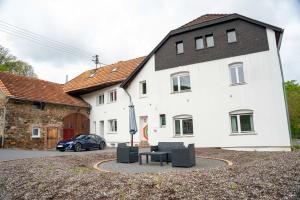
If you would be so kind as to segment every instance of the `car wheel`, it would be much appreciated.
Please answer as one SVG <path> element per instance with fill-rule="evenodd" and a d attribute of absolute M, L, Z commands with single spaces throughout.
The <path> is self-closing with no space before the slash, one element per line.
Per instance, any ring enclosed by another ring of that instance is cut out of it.
<path fill-rule="evenodd" d="M 76 151 L 74 152 L 80 152 L 82 148 L 81 149 L 81 144 L 79 143 L 78 142 L 75 146 L 74 150 Z"/>
<path fill-rule="evenodd" d="M 104 142 L 101 142 L 99 145 L 99 149 L 102 150 L 106 147 L 105 146 Z"/>
<path fill-rule="evenodd" d="M 64 149 L 59 149 L 60 152 L 64 152 L 66 150 Z"/>

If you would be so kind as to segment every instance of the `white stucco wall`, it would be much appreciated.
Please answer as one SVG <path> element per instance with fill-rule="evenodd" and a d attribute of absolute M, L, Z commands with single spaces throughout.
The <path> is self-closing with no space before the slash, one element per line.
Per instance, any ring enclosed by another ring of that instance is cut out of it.
<path fill-rule="evenodd" d="M 194 143 L 198 147 L 215 147 L 247 149 L 247 148 L 268 150 L 288 149 L 290 143 L 281 76 L 274 31 L 267 29 L 270 50 L 262 52 L 212 61 L 189 65 L 158 71 L 154 70 L 154 55 L 146 64 L 127 89 L 131 96 L 136 109 L 138 128 L 140 116 L 148 116 L 149 136 L 149 144 L 156 144 L 160 141 L 183 141 L 187 144 Z M 86 101 L 92 105 L 90 117 L 91 123 L 97 120 L 97 128 L 100 120 L 105 120 L 105 137 L 108 142 L 130 142 L 130 137 L 128 130 L 128 109 L 129 99 L 124 90 L 117 85 L 113 87 L 118 89 L 118 99 L 116 103 L 95 106 L 97 94 L 108 91 L 112 88 L 94 92 L 83 96 Z M 247 109 L 253 110 L 253 117 L 255 134 L 249 135 L 232 135 L 230 126 L 229 111 Z M 193 115 L 194 136 L 174 137 L 173 117 L 182 114 Z M 171 94 L 171 86 L 170 75 L 177 72 L 186 72 L 190 73 L 191 92 Z M 230 86 L 229 64 L 243 61 L 246 85 Z M 118 134 L 107 134 L 107 119 L 118 119 Z M 139 92 L 139 82 L 147 80 L 147 98 L 141 98 Z M 159 128 L 159 114 L 166 114 L 166 128 Z M 140 131 L 135 135 L 134 142 L 140 142 Z"/>

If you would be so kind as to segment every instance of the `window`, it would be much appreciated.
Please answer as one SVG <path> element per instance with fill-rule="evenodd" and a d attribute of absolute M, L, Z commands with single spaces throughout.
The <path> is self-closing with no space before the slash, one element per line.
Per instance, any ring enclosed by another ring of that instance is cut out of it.
<path fill-rule="evenodd" d="M 44 110 L 45 104 L 46 103 L 40 102 L 32 102 L 32 107 L 33 109 L 37 109 Z"/>
<path fill-rule="evenodd" d="M 240 84 L 244 84 L 245 82 L 244 78 L 243 63 L 236 63 L 229 65 L 230 72 L 231 82 L 233 85 Z"/>
<path fill-rule="evenodd" d="M 141 81 L 140 84 L 140 95 L 141 97 L 145 97 L 147 93 L 147 88 L 146 81 Z"/>
<path fill-rule="evenodd" d="M 177 54 L 181 54 L 184 53 L 184 48 L 182 40 L 181 42 L 177 42 L 176 45 L 176 50 Z"/>
<path fill-rule="evenodd" d="M 196 46 L 196 50 L 203 49 L 204 47 L 204 41 L 202 37 L 199 37 L 195 39 Z"/>
<path fill-rule="evenodd" d="M 41 136 L 40 132 L 40 128 L 35 127 L 33 128 L 32 129 L 32 138 L 40 138 Z"/>
<path fill-rule="evenodd" d="M 97 130 L 96 129 L 96 125 L 97 127 L 96 121 L 93 121 L 93 127 L 95 135 Z"/>
<path fill-rule="evenodd" d="M 166 125 L 166 115 L 164 114 L 160 114 L 160 128 L 164 128 Z"/>
<path fill-rule="evenodd" d="M 172 92 L 178 92 L 187 91 L 191 90 L 190 82 L 190 78 L 189 73 L 181 73 L 179 74 L 175 74 L 171 76 L 172 86 Z"/>
<path fill-rule="evenodd" d="M 207 35 L 205 36 L 206 40 L 206 43 L 207 47 L 213 47 L 214 45 L 214 40 L 213 35 Z"/>
<path fill-rule="evenodd" d="M 109 128 L 109 132 L 112 133 L 116 133 L 117 131 L 117 120 L 115 119 L 111 119 L 113 120 L 108 120 Z"/>
<path fill-rule="evenodd" d="M 230 112 L 231 131 L 233 133 L 249 133 L 254 132 L 253 119 L 253 111 L 251 110 L 238 110 L 240 111 L 236 111 Z"/>
<path fill-rule="evenodd" d="M 175 136 L 184 136 L 193 135 L 193 120 L 191 115 L 182 115 L 184 116 L 180 116 L 174 117 L 174 124 Z"/>
<path fill-rule="evenodd" d="M 237 41 L 236 37 L 236 33 L 234 29 L 230 30 L 229 31 L 228 29 L 227 34 L 228 43 L 232 43 Z"/>
<path fill-rule="evenodd" d="M 99 105 L 104 104 L 104 94 L 100 94 L 97 99 L 97 105 Z"/>
<path fill-rule="evenodd" d="M 116 101 L 117 99 L 117 91 L 115 90 L 111 91 L 108 93 L 108 103 L 111 103 Z"/>

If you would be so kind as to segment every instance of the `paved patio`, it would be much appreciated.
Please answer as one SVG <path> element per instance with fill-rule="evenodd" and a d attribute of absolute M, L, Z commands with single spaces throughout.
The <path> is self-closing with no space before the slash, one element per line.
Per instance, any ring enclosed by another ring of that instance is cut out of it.
<path fill-rule="evenodd" d="M 143 158 L 143 165 L 139 165 L 138 161 L 137 163 L 129 163 L 131 164 L 123 163 L 117 163 L 116 160 L 105 162 L 101 164 L 98 165 L 98 168 L 108 171 L 112 172 L 127 173 L 131 174 L 142 173 L 156 173 L 167 172 L 176 171 L 180 172 L 181 171 L 183 172 L 197 170 L 202 170 L 215 168 L 225 166 L 228 164 L 223 161 L 210 159 L 202 158 L 196 158 L 196 166 L 189 168 L 183 168 L 179 167 L 173 168 L 171 163 L 168 164 L 164 162 L 164 165 L 161 167 L 159 162 L 151 162 L 149 158 L 149 162 L 147 165 L 145 158 Z"/>

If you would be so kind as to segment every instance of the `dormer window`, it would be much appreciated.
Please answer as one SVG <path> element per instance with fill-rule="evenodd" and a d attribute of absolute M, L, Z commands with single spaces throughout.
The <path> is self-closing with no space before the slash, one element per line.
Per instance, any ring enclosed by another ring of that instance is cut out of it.
<path fill-rule="evenodd" d="M 179 42 L 177 42 L 176 45 L 176 53 L 179 54 L 183 54 L 184 53 L 184 49 L 183 42 L 181 41 Z"/>
<path fill-rule="evenodd" d="M 195 38 L 196 50 L 203 49 L 204 47 L 204 42 L 203 37 L 197 37 L 199 38 Z"/>
<path fill-rule="evenodd" d="M 205 36 L 206 42 L 207 47 L 213 47 L 214 45 L 214 39 L 212 33 L 211 35 L 207 35 Z"/>
<path fill-rule="evenodd" d="M 236 33 L 235 29 L 232 29 L 227 31 L 227 35 L 228 43 L 233 43 L 237 41 L 236 34 Z"/>

